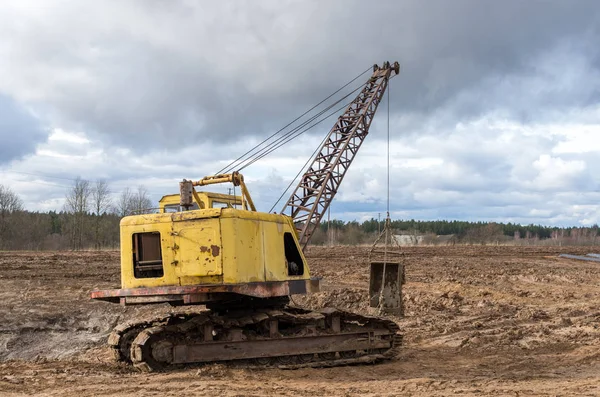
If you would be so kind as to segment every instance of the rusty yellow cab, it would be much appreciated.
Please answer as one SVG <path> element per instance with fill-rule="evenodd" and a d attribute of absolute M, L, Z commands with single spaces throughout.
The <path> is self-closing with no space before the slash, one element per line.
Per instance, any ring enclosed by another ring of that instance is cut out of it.
<path fill-rule="evenodd" d="M 296 229 L 291 218 L 285 215 L 257 212 L 240 173 L 223 176 L 207 177 L 197 182 L 183 180 L 180 194 L 164 196 L 159 203 L 159 213 L 125 216 L 120 223 L 121 267 L 121 289 L 93 291 L 92 298 L 130 304 L 169 302 L 173 304 L 201 304 L 245 298 L 262 299 L 275 298 L 318 291 L 319 285 L 318 279 L 310 277 L 310 270 L 298 242 Z M 241 188 L 241 195 L 231 195 L 208 192 L 196 192 L 193 186 L 201 186 L 228 181 Z"/>

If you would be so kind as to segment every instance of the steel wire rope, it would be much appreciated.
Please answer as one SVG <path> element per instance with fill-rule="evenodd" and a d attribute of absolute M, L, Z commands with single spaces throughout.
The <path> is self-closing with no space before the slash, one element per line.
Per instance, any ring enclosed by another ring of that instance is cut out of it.
<path fill-rule="evenodd" d="M 244 165 L 237 170 L 241 170 L 252 164 L 278 149 L 285 144 L 298 137 L 330 117 L 335 114 L 351 105 L 353 101 L 350 101 L 318 121 L 306 128 L 298 132 L 298 129 L 295 129 L 281 137 L 277 139 L 277 144 L 264 149 L 261 153 L 252 159 L 248 159 Z M 301 128 L 313 121 L 342 100 L 346 98 L 363 87 L 364 86 L 360 86 L 322 111 L 318 114 L 305 122 L 298 128 Z"/>
<path fill-rule="evenodd" d="M 389 83 L 388 81 L 387 94 L 387 212 L 389 217 L 390 205 L 390 90 Z"/>
<path fill-rule="evenodd" d="M 351 102 L 350 102 L 332 112 L 320 120 L 305 129 L 294 136 L 289 138 L 278 147 L 271 150 L 271 152 L 277 149 L 283 145 L 284 144 L 294 139 L 298 136 L 309 130 L 340 111 L 341 110 L 347 107 Z M 241 168 L 242 169 L 246 167 L 259 160 L 261 159 L 259 158 L 255 159 L 255 160 Z M 311 156 L 307 161 L 307 164 L 312 158 Z M 269 154 L 270 152 L 262 156 L 261 158 Z M 323 141 L 328 138 L 328 134 L 324 139 Z M 317 148 L 317 151 L 321 146 L 320 144 Z"/>
<path fill-rule="evenodd" d="M 384 258 L 383 263 L 381 288 L 378 301 L 379 305 L 379 310 L 383 311 L 384 299 L 384 294 L 388 259 L 388 244 L 391 245 L 393 236 L 391 235 L 390 204 L 390 92 L 389 81 L 388 79 L 387 96 L 387 212 L 385 230 Z"/>
<path fill-rule="evenodd" d="M 284 144 L 289 142 L 307 131 L 315 125 L 301 131 L 300 130 L 315 120 L 336 105 L 356 92 L 362 89 L 366 84 L 366 83 L 357 87 L 343 97 L 337 100 L 303 122 L 264 147 L 260 149 L 260 150 L 236 165 L 238 167 L 238 171 L 244 169 L 244 168 L 280 148 Z M 335 111 L 336 112 L 351 104 L 353 102 L 349 102 L 341 108 Z M 230 168 L 225 171 L 230 172 L 235 169 Z M 331 117 L 331 114 L 325 117 Z"/>
<path fill-rule="evenodd" d="M 329 135 L 326 135 L 310 156 L 305 163 L 291 181 L 275 203 L 274 203 L 269 212 L 272 212 L 273 210 L 290 189 L 290 188 L 300 175 L 306 168 L 308 164 L 314 157 L 318 151 L 322 146 Z M 285 205 L 284 207 L 281 212 L 285 209 Z"/>
<path fill-rule="evenodd" d="M 308 164 L 314 157 L 318 151 L 322 146 L 329 135 L 326 135 L 307 160 L 296 175 L 291 181 L 290 183 L 270 210 L 270 213 L 276 205 L 281 201 L 281 199 L 287 192 L 294 182 L 298 177 L 306 168 Z M 307 128 L 307 130 L 311 128 L 320 123 L 351 104 L 353 102 L 349 102 L 340 108 L 330 114 L 316 123 Z M 283 213 L 285 206 L 282 210 Z"/>
<path fill-rule="evenodd" d="M 371 69 L 371 66 L 359 74 L 354 78 L 340 88 L 312 107 L 299 116 L 289 123 L 249 150 L 227 165 L 217 172 L 217 175 L 227 170 L 231 170 L 236 164 L 246 156 L 254 151 L 262 145 L 294 123 L 319 106 L 339 92 L 355 81 Z"/>
<path fill-rule="evenodd" d="M 283 197 L 288 191 L 294 182 L 306 167 L 311 159 L 312 160 L 317 152 L 321 147 L 328 136 L 325 136 L 324 138 L 311 155 L 300 170 L 296 175 L 291 181 L 275 203 L 269 211 L 270 213 L 274 209 L 276 205 L 280 202 Z M 388 215 L 389 213 L 389 80 L 395 76 L 393 76 L 388 79 L 388 93 L 387 91 L 388 99 L 388 110 L 387 108 L 388 114 Z M 349 102 L 344 108 L 353 102 Z M 285 209 L 285 205 L 284 207 L 281 212 Z M 327 118 L 331 116 L 330 114 Z M 367 84 L 365 83 L 363 86 Z M 320 122 L 324 120 L 320 120 Z M 312 126 L 308 128 L 312 128 Z"/>

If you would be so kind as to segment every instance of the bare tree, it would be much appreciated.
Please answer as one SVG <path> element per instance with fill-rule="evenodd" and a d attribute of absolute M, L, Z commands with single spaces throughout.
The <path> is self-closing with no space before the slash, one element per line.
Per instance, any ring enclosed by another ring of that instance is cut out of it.
<path fill-rule="evenodd" d="M 116 204 L 116 213 L 122 217 L 133 214 L 149 213 L 154 206 L 149 196 L 147 189 L 141 184 L 136 191 L 133 193 L 129 187 L 125 188 L 121 193 Z"/>
<path fill-rule="evenodd" d="M 86 214 L 88 213 L 90 206 L 90 197 L 92 189 L 91 189 L 89 181 L 78 178 L 75 180 L 74 184 L 67 193 L 64 207 L 66 212 L 73 214 L 71 228 L 71 244 L 73 249 L 81 249 L 83 246 L 83 237 L 85 226 Z"/>
<path fill-rule="evenodd" d="M 89 205 L 91 190 L 89 181 L 81 179 L 82 178 L 78 177 L 66 195 L 65 210 L 70 213 L 85 213 L 89 211 Z"/>
<path fill-rule="evenodd" d="M 132 195 L 131 190 L 127 186 L 121 193 L 115 206 L 116 210 L 116 214 L 122 217 L 129 215 L 131 211 L 130 206 Z"/>
<path fill-rule="evenodd" d="M 132 212 L 139 213 L 146 213 L 150 212 L 150 211 L 153 206 L 153 204 L 149 196 L 147 189 L 142 185 L 139 185 L 136 193 L 132 196 L 131 203 L 130 207 Z"/>
<path fill-rule="evenodd" d="M 17 194 L 10 189 L 10 188 L 0 184 L 0 216 L 2 216 L 22 210 L 22 201 Z"/>
<path fill-rule="evenodd" d="M 91 191 L 91 202 L 93 211 L 95 215 L 94 224 L 94 240 L 96 249 L 100 249 L 100 230 L 102 215 L 106 213 L 110 209 L 111 205 L 110 190 L 107 182 L 103 180 L 97 180 Z"/>
<path fill-rule="evenodd" d="M 23 210 L 23 206 L 22 201 L 17 194 L 8 187 L 6 187 L 0 184 L 0 248 L 8 242 L 13 235 L 12 226 L 16 224 L 14 220 L 14 214 Z"/>
<path fill-rule="evenodd" d="M 110 190 L 107 182 L 103 180 L 97 180 L 91 192 L 91 200 L 92 208 L 94 212 L 97 216 L 101 215 L 109 211 L 111 205 Z"/>

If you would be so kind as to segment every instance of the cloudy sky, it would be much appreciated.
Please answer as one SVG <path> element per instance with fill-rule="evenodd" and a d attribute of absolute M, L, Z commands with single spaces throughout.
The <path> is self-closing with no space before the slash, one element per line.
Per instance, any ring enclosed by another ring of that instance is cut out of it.
<path fill-rule="evenodd" d="M 486 220 L 565 225 L 589 225 L 600 221 L 600 3 L 596 0 L 558 1 L 407 1 L 146 1 L 1 1 L 0 7 L 0 183 L 18 192 L 29 210 L 60 209 L 73 178 L 108 181 L 115 196 L 127 186 L 145 185 L 155 200 L 178 189 L 177 181 L 211 174 L 315 104 L 374 63 L 399 60 L 402 70 L 390 83 L 391 210 L 393 218 Z M 347 220 L 375 217 L 386 209 L 386 163 L 387 105 L 384 101 L 332 207 L 332 217 Z M 335 116 L 263 160 L 243 170 L 259 209 L 268 210 L 335 122 Z"/>

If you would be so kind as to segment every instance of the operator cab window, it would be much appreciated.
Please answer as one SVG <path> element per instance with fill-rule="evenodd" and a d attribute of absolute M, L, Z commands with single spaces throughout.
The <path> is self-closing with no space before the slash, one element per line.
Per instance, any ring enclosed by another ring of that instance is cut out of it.
<path fill-rule="evenodd" d="M 291 233 L 287 232 L 284 235 L 284 246 L 286 262 L 288 271 L 288 275 L 293 276 L 304 275 L 304 270 L 303 261 L 295 241 Z"/>
<path fill-rule="evenodd" d="M 212 203 L 212 208 L 232 208 L 232 205 L 228 202 L 224 202 L 213 200 Z"/>
<path fill-rule="evenodd" d="M 172 204 L 168 205 L 164 205 L 164 212 L 166 213 L 170 213 L 181 212 L 185 209 L 184 208 L 178 204 Z M 194 210 L 199 209 L 198 205 L 194 200 L 194 202 L 190 208 L 190 210 Z"/>
<path fill-rule="evenodd" d="M 133 239 L 132 243 L 133 251 L 133 256 L 134 278 L 158 278 L 163 277 L 164 273 L 161 246 L 161 238 L 159 232 L 148 232 L 146 233 L 139 233 L 133 234 Z"/>

